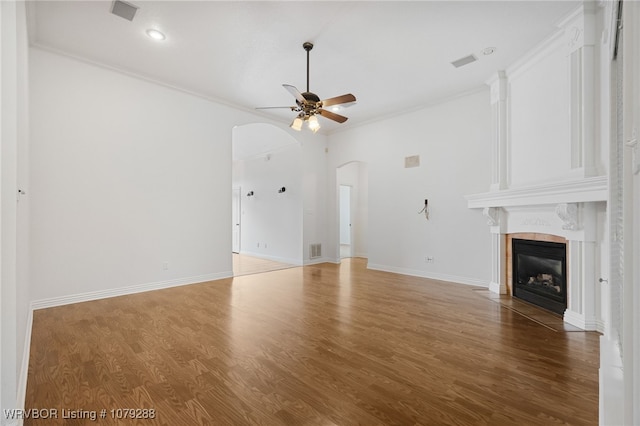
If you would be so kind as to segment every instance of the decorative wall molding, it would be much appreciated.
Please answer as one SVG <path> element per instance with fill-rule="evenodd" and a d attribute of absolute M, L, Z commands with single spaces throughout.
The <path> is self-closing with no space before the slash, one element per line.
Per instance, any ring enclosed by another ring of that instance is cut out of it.
<path fill-rule="evenodd" d="M 490 103 L 494 104 L 500 101 L 507 101 L 507 81 L 505 71 L 498 71 L 494 76 L 485 82 L 490 88 Z"/>
<path fill-rule="evenodd" d="M 504 71 L 498 71 L 494 77 L 486 82 L 490 87 L 491 99 L 491 120 L 492 124 L 491 135 L 491 148 L 492 152 L 491 175 L 491 190 L 501 190 L 507 188 L 507 161 L 508 129 L 507 125 L 508 115 L 507 109 L 508 89 L 508 82 Z"/>
<path fill-rule="evenodd" d="M 573 203 L 561 203 L 556 206 L 555 212 L 558 216 L 564 223 L 561 229 L 574 231 L 580 229 L 578 221 L 578 209 L 577 204 Z"/>
<path fill-rule="evenodd" d="M 553 225 L 548 221 L 539 217 L 530 217 L 523 219 L 520 223 L 521 226 L 526 227 L 550 227 Z"/>
<path fill-rule="evenodd" d="M 492 207 L 487 207 L 483 209 L 483 214 L 487 219 L 487 225 L 490 226 L 499 226 L 500 222 L 500 211 L 498 208 Z"/>
<path fill-rule="evenodd" d="M 564 35 L 565 45 L 568 55 L 587 45 L 594 45 L 596 40 L 595 33 L 595 6 L 586 2 L 566 17 L 565 19 L 558 23 L 558 27 L 564 29 Z"/>
<path fill-rule="evenodd" d="M 583 46 L 584 40 L 584 27 L 575 25 L 565 30 L 565 34 L 566 46 L 568 50 L 568 53 L 571 53 L 579 48 Z"/>

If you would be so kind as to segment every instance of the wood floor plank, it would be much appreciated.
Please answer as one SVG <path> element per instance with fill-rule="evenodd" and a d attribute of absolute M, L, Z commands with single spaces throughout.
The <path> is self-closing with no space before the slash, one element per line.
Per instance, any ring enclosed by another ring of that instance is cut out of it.
<path fill-rule="evenodd" d="M 366 261 L 352 258 L 339 265 L 319 264 L 41 310 L 34 312 L 26 407 L 106 411 L 106 417 L 90 424 L 121 425 L 245 425 L 401 425 L 440 424 L 463 425 L 539 424 L 596 425 L 598 420 L 598 333 L 556 331 L 480 295 L 472 287 L 366 269 Z M 130 419 L 111 414 L 123 409 L 153 409 L 154 419 Z M 48 419 L 47 424 L 87 424 L 77 419 Z M 24 425 L 44 424 L 29 418 Z"/>

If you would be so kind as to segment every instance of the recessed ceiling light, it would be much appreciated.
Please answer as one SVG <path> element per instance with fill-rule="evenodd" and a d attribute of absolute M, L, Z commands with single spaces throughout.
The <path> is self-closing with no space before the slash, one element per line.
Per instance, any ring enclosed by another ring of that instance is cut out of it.
<path fill-rule="evenodd" d="M 496 51 L 496 48 L 494 47 L 488 47 L 484 49 L 483 49 L 482 53 L 484 54 L 482 55 L 490 55 Z"/>
<path fill-rule="evenodd" d="M 330 109 L 332 109 L 332 111 L 337 112 L 341 110 L 340 106 L 334 106 Z"/>
<path fill-rule="evenodd" d="M 158 41 L 165 40 L 165 38 L 166 38 L 164 34 L 158 30 L 154 29 L 148 29 L 146 32 L 147 35 L 153 39 Z"/>

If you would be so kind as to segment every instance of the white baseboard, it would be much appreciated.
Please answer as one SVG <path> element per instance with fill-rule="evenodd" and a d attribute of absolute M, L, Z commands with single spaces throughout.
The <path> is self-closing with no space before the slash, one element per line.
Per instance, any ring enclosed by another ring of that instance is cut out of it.
<path fill-rule="evenodd" d="M 430 272 L 405 268 L 401 268 L 392 266 L 368 263 L 368 269 L 383 271 L 418 277 L 450 282 L 485 288 L 489 288 L 489 281 L 467 277 L 463 277 L 445 274 L 434 273 Z"/>
<path fill-rule="evenodd" d="M 620 425 L 624 424 L 624 381 L 623 364 L 619 349 L 619 342 L 610 339 L 604 335 L 600 337 L 600 356 L 599 379 L 599 425 Z"/>
<path fill-rule="evenodd" d="M 304 265 L 306 266 L 308 265 L 312 265 L 324 263 L 336 263 L 336 262 L 326 257 L 319 257 L 321 258 L 308 259 L 304 261 Z"/>
<path fill-rule="evenodd" d="M 583 330 L 588 331 L 593 331 L 597 330 L 597 320 L 594 318 L 587 318 L 583 315 L 567 309 L 564 313 L 563 320 L 568 323 Z"/>
<path fill-rule="evenodd" d="M 144 284 L 106 290 L 85 293 L 32 301 L 28 313 L 25 335 L 25 339 L 22 362 L 19 373 L 17 395 L 17 408 L 23 409 L 25 406 L 29 364 L 31 339 L 33 322 L 33 314 L 34 310 L 113 297 L 169 288 L 228 278 L 233 277 L 233 271 L 217 273 Z M 22 426 L 24 420 L 19 419 L 7 421 L 6 426 Z"/>
<path fill-rule="evenodd" d="M 489 283 L 489 289 L 492 293 L 499 294 L 507 294 L 507 290 L 506 285 L 502 285 L 498 283 L 492 281 L 490 282 Z"/>
<path fill-rule="evenodd" d="M 70 304 L 126 295 L 187 285 L 233 277 L 233 271 L 228 272 L 216 273 L 157 282 L 136 285 L 112 289 L 84 293 L 57 297 L 32 301 L 31 306 L 32 310 L 42 309 Z"/>
<path fill-rule="evenodd" d="M 240 254 L 254 257 L 262 259 L 274 261 L 293 265 L 298 266 L 302 266 L 303 262 L 299 259 L 295 258 L 288 258 L 276 256 L 266 255 L 266 254 L 247 251 L 241 250 Z"/>
<path fill-rule="evenodd" d="M 28 372 L 30 355 L 30 348 L 33 320 L 33 310 L 30 306 L 28 313 L 25 329 L 25 336 L 22 361 L 18 375 L 16 403 L 15 409 L 24 409 L 26 400 L 26 392 L 28 376 Z M 2 413 L 2 420 L 6 420 L 6 423 L 1 423 L 8 426 L 22 426 L 25 419 L 14 419 L 10 420 L 5 417 L 4 413 Z"/>

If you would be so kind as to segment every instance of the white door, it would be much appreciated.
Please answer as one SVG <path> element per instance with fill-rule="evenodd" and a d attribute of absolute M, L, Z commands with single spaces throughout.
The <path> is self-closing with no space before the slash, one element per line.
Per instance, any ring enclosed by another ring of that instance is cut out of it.
<path fill-rule="evenodd" d="M 240 253 L 240 237 L 241 215 L 241 203 L 240 188 L 233 188 L 232 195 L 232 253 Z"/>

